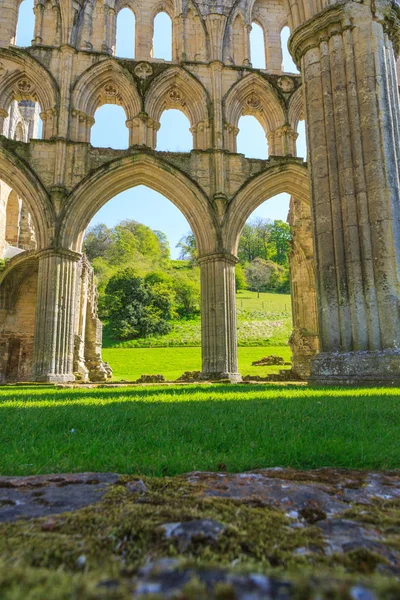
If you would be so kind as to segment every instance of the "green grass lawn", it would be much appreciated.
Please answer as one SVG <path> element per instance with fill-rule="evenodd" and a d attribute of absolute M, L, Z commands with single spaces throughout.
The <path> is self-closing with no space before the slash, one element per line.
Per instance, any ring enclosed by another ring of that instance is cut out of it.
<path fill-rule="evenodd" d="M 201 370 L 201 349 L 194 347 L 174 347 L 172 348 L 113 348 L 103 349 L 103 358 L 113 367 L 113 379 L 117 381 L 122 379 L 128 381 L 133 381 L 137 379 L 143 374 L 162 374 L 167 380 L 175 380 L 185 371 Z M 251 366 L 251 363 L 267 355 L 275 354 L 282 357 L 286 361 L 290 361 L 291 353 L 289 346 L 279 346 L 275 347 L 242 347 L 238 348 L 239 356 L 239 367 L 241 375 L 257 375 L 264 376 L 272 373 L 276 373 L 283 368 L 290 368 L 289 366 L 283 367 L 261 367 Z"/>
<path fill-rule="evenodd" d="M 206 385 L 182 386 L 80 389 L 58 389 L 46 386 L 0 387 L 0 473 L 5 476 L 56 472 L 111 471 L 152 475 L 170 475 L 195 470 L 220 470 L 224 464 L 228 471 L 241 471 L 266 467 L 316 468 L 326 466 L 354 468 L 393 469 L 400 466 L 400 389 L 342 389 L 283 386 Z"/>

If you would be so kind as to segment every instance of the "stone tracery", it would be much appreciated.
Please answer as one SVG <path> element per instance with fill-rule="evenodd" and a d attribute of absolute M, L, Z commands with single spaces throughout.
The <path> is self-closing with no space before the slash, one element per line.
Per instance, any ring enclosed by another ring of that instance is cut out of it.
<path fill-rule="evenodd" d="M 235 321 L 234 268 L 238 237 L 248 215 L 263 201 L 282 190 L 293 195 L 290 222 L 294 233 L 291 272 L 294 315 L 293 353 L 295 366 L 306 377 L 311 364 L 316 382 L 399 381 L 400 322 L 398 316 L 399 288 L 398 211 L 400 192 L 398 167 L 400 114 L 395 67 L 399 31 L 397 3 L 385 0 L 378 4 L 345 2 L 330 6 L 327 0 L 246 1 L 161 3 L 157 0 L 78 2 L 54 0 L 50 3 L 35 2 L 35 32 L 32 48 L 14 48 L 19 0 L 0 0 L 0 177 L 11 195 L 9 214 L 22 206 L 32 222 L 36 249 L 27 247 L 10 261 L 0 283 L 0 298 L 5 298 L 28 264 L 35 264 L 30 292 L 25 295 L 36 311 L 29 343 L 18 337 L 21 326 L 16 321 L 7 335 L 8 304 L 1 304 L 1 376 L 63 382 L 78 377 L 107 377 L 101 362 L 92 275 L 80 252 L 84 228 L 97 208 L 119 190 L 146 182 L 171 199 L 190 220 L 199 246 L 202 277 L 203 376 L 238 378 Z M 123 106 L 131 136 L 129 150 L 92 149 L 89 137 L 96 109 L 107 102 Z M 189 118 L 194 142 L 191 154 L 159 153 L 154 151 L 162 111 L 178 107 Z M 252 160 L 235 153 L 239 118 L 247 113 L 256 117 L 264 129 L 270 149 L 270 161 Z M 135 60 L 115 58 L 116 14 L 126 6 L 136 14 Z M 153 18 L 162 10 L 173 18 L 173 62 L 152 60 Z M 249 36 L 254 20 L 264 27 L 266 71 L 251 68 Z M 303 75 L 282 74 L 281 29 L 288 24 L 292 32 L 291 52 Z M 306 116 L 310 162 L 309 169 L 296 155 L 297 126 Z M 23 102 L 40 104 L 44 139 L 36 140 L 37 130 L 28 127 Z M 20 220 L 0 227 L 0 244 L 20 244 Z M 10 129 L 10 110 L 19 115 Z M 313 361 L 318 348 L 317 327 L 322 353 Z"/>

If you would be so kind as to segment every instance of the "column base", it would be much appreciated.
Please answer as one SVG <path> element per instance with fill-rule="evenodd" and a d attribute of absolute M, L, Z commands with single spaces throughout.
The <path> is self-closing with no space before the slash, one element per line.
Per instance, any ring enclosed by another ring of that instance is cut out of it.
<path fill-rule="evenodd" d="M 199 377 L 200 380 L 215 381 L 221 381 L 228 380 L 232 383 L 237 383 L 242 382 L 242 376 L 238 373 L 225 373 L 221 372 L 215 373 L 206 373 L 202 372 Z"/>
<path fill-rule="evenodd" d="M 312 360 L 310 383 L 320 385 L 337 385 L 396 386 L 400 386 L 400 349 L 385 349 L 387 350 L 321 353 Z"/>
<path fill-rule="evenodd" d="M 76 381 L 74 374 L 47 374 L 36 376 L 34 379 L 35 382 L 44 383 L 70 383 Z"/>

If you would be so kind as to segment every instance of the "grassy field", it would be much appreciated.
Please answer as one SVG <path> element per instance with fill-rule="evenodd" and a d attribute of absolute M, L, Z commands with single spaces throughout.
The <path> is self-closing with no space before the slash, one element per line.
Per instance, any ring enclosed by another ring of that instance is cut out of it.
<path fill-rule="evenodd" d="M 237 296 L 238 346 L 278 346 L 286 345 L 291 331 L 291 302 L 290 295 L 283 294 L 261 293 L 259 299 L 256 292 L 244 291 L 238 291 Z M 201 325 L 200 318 L 188 320 L 178 320 L 173 322 L 172 331 L 166 335 L 158 337 L 125 341 L 112 340 L 106 326 L 103 338 L 103 348 L 135 348 L 158 347 L 195 347 L 201 345 Z"/>
<path fill-rule="evenodd" d="M 272 386 L 208 385 L 200 386 L 183 386 L 83 389 L 58 389 L 45 386 L 0 388 L 0 474 L 15 475 L 56 472 L 109 471 L 155 475 L 170 475 L 195 470 L 216 470 L 241 471 L 266 467 L 318 468 L 324 466 L 381 469 L 398 468 L 400 453 L 400 389 L 321 389 L 293 386 Z"/>
<path fill-rule="evenodd" d="M 186 371 L 201 370 L 201 349 L 194 347 L 174 347 L 172 348 L 109 348 L 103 350 L 103 358 L 113 367 L 113 380 L 120 380 L 133 381 L 137 379 L 143 374 L 162 374 L 168 380 L 175 380 Z M 267 355 L 275 354 L 282 357 L 286 361 L 290 361 L 291 353 L 289 346 L 278 346 L 274 347 L 239 347 L 239 370 L 242 375 L 256 375 L 265 376 L 272 373 L 277 373 L 283 368 L 290 368 L 289 366 L 283 367 L 276 366 L 264 367 L 251 366 L 251 363 Z"/>

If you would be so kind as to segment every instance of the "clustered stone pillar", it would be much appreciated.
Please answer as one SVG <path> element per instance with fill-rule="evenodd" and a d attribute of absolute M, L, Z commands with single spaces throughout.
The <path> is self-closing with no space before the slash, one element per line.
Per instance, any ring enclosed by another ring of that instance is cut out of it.
<path fill-rule="evenodd" d="M 229 379 L 234 382 L 242 380 L 238 370 L 236 315 L 235 265 L 238 260 L 232 255 L 224 253 L 205 255 L 199 258 L 201 273 L 201 288 L 202 292 L 201 309 L 202 335 L 202 377 L 206 379 Z"/>
<path fill-rule="evenodd" d="M 316 258 L 321 352 L 313 361 L 311 379 L 322 384 L 371 383 L 400 383 L 400 324 L 399 295 L 400 251 L 399 104 L 393 43 L 398 31 L 398 6 L 388 1 L 372 2 L 350 3 L 330 6 L 295 31 L 291 39 L 291 51 L 301 68 L 304 85 Z"/>
<path fill-rule="evenodd" d="M 302 379 L 308 379 L 311 371 L 311 361 L 317 354 L 319 349 L 317 301 L 316 297 L 315 270 L 310 206 L 304 202 L 292 197 L 290 203 L 290 208 L 288 220 L 291 228 L 291 251 L 289 257 L 290 280 L 292 307 L 293 329 L 289 342 L 292 352 L 292 372 Z"/>
<path fill-rule="evenodd" d="M 75 381 L 73 372 L 75 309 L 76 300 L 75 296 L 76 286 L 77 264 L 82 255 L 67 250 L 49 249 L 43 251 L 39 256 L 38 290 L 34 346 L 33 377 L 34 381 L 59 382 Z"/>

